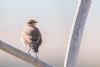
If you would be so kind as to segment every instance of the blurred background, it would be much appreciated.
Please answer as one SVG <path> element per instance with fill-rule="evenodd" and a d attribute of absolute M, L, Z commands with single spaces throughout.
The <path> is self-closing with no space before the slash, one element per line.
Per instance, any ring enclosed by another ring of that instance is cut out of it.
<path fill-rule="evenodd" d="M 40 22 L 36 25 L 38 26 L 42 34 L 43 42 L 39 50 L 39 54 L 38 55 L 41 59 L 50 63 L 56 66 L 57 67 L 63 67 L 65 55 L 66 52 L 69 35 L 76 9 L 78 1 L 79 0 L 0 0 L 0 40 L 1 40 L 25 52 L 27 52 L 27 49 L 22 44 L 20 40 L 21 34 L 21 32 L 26 22 L 30 19 L 34 19 Z M 91 6 L 90 10 L 85 27 L 81 44 L 78 61 L 78 66 L 76 67 L 100 67 L 100 34 L 100 16 L 100 7 L 99 9 L 100 3 L 99 5 L 100 1 L 98 0 L 93 0 Z M 0 51 L 0 67 L 33 67 L 32 65 L 25 62 L 5 52 L 1 50 Z"/>

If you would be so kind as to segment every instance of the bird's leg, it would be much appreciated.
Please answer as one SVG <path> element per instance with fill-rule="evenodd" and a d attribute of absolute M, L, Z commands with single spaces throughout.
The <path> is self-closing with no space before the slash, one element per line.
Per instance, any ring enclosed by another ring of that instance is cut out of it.
<path fill-rule="evenodd" d="M 31 55 L 30 52 L 31 48 L 30 48 L 27 53 Z"/>
<path fill-rule="evenodd" d="M 36 53 L 35 51 L 36 59 L 38 59 L 37 51 Z"/>

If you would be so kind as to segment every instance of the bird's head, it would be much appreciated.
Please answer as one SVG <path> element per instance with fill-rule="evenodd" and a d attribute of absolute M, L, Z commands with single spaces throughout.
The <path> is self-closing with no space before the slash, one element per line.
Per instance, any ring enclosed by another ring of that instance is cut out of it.
<path fill-rule="evenodd" d="M 27 24 L 32 27 L 35 27 L 37 22 L 38 21 L 32 19 L 28 21 Z"/>

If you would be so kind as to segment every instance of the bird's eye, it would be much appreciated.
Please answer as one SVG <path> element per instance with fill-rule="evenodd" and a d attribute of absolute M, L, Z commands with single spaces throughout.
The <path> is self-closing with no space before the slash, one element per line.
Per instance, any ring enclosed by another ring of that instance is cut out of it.
<path fill-rule="evenodd" d="M 32 24 L 34 22 L 29 22 L 27 23 Z"/>

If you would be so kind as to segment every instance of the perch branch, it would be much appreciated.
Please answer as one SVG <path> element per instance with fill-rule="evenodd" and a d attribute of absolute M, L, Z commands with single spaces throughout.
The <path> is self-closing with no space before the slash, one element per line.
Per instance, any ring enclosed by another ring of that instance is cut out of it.
<path fill-rule="evenodd" d="M 54 67 L 54 66 L 43 61 L 39 59 L 37 59 L 34 57 L 16 48 L 11 46 L 8 44 L 7 44 L 0 40 L 0 49 L 1 49 L 6 52 L 12 55 L 18 57 L 16 58 L 22 59 L 22 60 L 27 62 L 37 67 Z"/>

